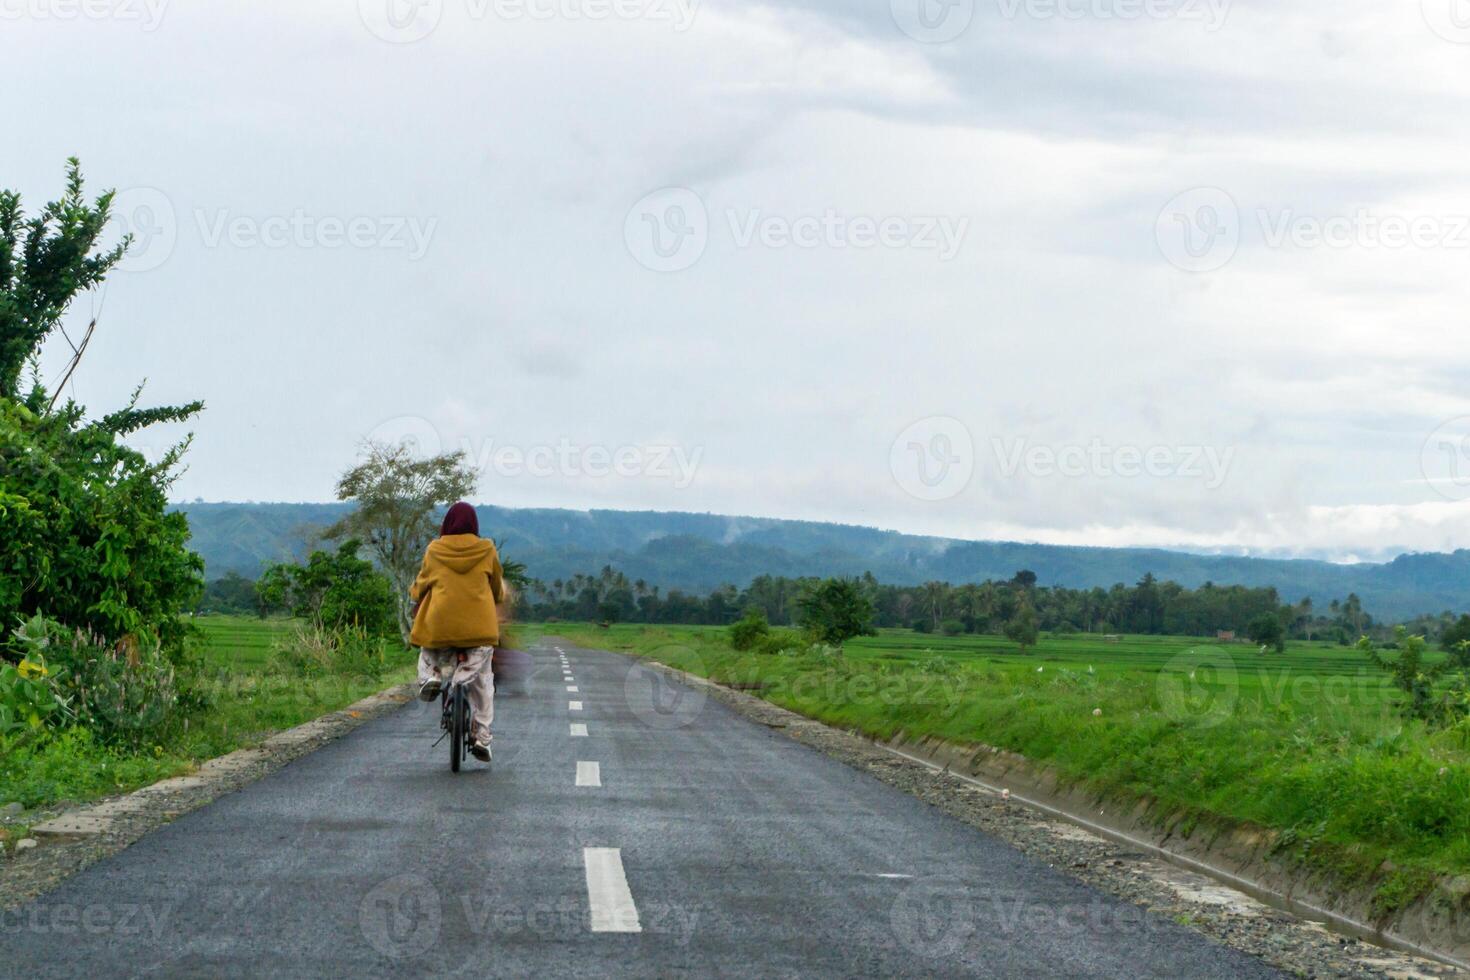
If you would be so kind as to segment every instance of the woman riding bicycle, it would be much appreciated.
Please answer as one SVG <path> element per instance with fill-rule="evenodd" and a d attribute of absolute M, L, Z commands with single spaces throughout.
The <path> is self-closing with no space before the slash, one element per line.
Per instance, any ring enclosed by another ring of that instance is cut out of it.
<path fill-rule="evenodd" d="M 469 503 L 459 502 L 450 507 L 441 526 L 441 536 L 429 544 L 418 576 L 409 593 L 415 605 L 411 642 L 421 648 L 418 671 L 421 701 L 431 702 L 438 698 L 446 680 L 464 686 L 473 718 L 473 744 L 470 752 L 482 762 L 489 762 L 494 689 L 492 659 L 500 630 L 496 604 L 504 602 L 506 594 L 500 560 L 494 542 L 480 538 L 476 512 Z"/>

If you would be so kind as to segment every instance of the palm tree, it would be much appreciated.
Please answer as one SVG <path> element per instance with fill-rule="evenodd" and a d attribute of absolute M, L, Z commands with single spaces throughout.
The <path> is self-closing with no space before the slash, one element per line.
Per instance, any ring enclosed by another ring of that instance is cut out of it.
<path fill-rule="evenodd" d="M 930 581 L 923 586 L 923 594 L 925 603 L 932 615 L 934 631 L 938 632 L 940 628 L 941 618 L 950 588 L 947 583 L 940 581 Z"/>

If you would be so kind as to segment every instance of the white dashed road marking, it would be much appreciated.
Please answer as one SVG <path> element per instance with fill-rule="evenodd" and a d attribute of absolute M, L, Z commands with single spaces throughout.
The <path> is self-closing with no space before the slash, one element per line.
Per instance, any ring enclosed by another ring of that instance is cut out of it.
<path fill-rule="evenodd" d="M 587 725 L 584 723 L 574 723 L 570 725 L 570 737 L 588 737 Z"/>
<path fill-rule="evenodd" d="M 637 909 L 627 882 L 619 848 L 583 848 L 591 918 L 592 932 L 631 933 L 642 932 Z"/>
<path fill-rule="evenodd" d="M 578 693 L 578 687 L 575 685 L 567 685 L 567 693 Z"/>
<path fill-rule="evenodd" d="M 569 701 L 569 711 L 579 712 L 583 710 L 583 703 L 580 701 Z"/>
<path fill-rule="evenodd" d="M 599 762 L 579 761 L 576 768 L 575 787 L 601 787 L 600 774 L 600 766 Z"/>

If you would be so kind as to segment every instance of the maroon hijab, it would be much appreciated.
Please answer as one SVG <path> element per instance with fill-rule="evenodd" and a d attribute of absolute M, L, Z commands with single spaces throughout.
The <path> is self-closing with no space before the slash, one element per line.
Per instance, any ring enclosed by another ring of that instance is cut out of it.
<path fill-rule="evenodd" d="M 441 527 L 441 536 L 468 534 L 479 535 L 478 518 L 473 506 L 465 502 L 458 502 L 451 506 L 446 514 Z"/>

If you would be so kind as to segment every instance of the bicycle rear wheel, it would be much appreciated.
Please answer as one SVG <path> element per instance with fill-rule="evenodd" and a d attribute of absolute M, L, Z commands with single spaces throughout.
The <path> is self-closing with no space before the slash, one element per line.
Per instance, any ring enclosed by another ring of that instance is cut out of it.
<path fill-rule="evenodd" d="M 452 692 L 451 715 L 451 730 L 449 734 L 451 757 L 451 770 L 456 773 L 460 772 L 465 753 L 465 747 L 469 721 L 467 714 L 466 695 L 461 685 L 455 685 Z"/>

